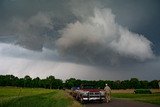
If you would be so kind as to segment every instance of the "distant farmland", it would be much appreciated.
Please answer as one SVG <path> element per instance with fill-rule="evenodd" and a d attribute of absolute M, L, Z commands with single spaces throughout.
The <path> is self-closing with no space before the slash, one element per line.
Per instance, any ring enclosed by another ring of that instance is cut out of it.
<path fill-rule="evenodd" d="M 122 99 L 133 100 L 143 102 L 149 103 L 156 104 L 160 105 L 160 89 L 151 89 L 152 94 L 133 94 L 134 90 L 135 89 L 128 89 L 124 90 L 112 90 L 112 98 L 117 98 Z"/>

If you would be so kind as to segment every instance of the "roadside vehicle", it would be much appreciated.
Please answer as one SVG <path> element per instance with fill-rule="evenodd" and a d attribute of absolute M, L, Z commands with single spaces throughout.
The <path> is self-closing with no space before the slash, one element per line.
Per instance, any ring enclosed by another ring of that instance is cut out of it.
<path fill-rule="evenodd" d="M 88 101 L 98 101 L 103 102 L 105 99 L 105 91 L 101 89 L 96 88 L 95 85 L 85 85 L 87 84 L 83 85 L 85 84 L 82 85 L 77 89 L 72 92 L 72 96 L 76 98 L 76 100 L 78 100 L 82 103 L 84 103 Z"/>

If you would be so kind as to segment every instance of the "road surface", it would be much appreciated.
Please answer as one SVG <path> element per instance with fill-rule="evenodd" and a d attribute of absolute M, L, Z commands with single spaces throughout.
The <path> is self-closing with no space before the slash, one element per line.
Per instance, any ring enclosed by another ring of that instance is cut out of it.
<path fill-rule="evenodd" d="M 94 102 L 85 104 L 83 107 L 160 107 L 160 105 L 156 105 L 152 104 L 139 102 L 135 101 L 127 100 L 115 99 L 110 102 L 108 103 L 96 103 Z"/>

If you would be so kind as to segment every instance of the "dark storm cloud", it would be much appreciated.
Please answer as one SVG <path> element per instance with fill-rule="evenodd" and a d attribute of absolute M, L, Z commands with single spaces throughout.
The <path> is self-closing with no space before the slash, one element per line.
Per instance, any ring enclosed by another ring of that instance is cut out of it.
<path fill-rule="evenodd" d="M 159 72 L 160 66 L 159 68 L 160 61 L 159 57 L 160 49 L 160 25 L 160 16 L 159 12 L 160 8 L 160 0 L 123 0 L 119 1 L 115 0 L 45 0 L 0 0 L 0 42 L 7 42 L 5 43 L 0 43 L 0 73 L 3 74 L 9 73 L 19 76 L 29 75 L 42 77 L 53 74 L 54 75 L 64 79 L 72 77 L 87 79 L 109 79 L 113 80 L 122 79 L 129 79 L 132 77 L 151 80 L 160 78 Z"/>
<path fill-rule="evenodd" d="M 102 0 L 98 1 L 95 0 L 91 1 L 86 1 L 82 0 L 76 1 L 72 0 L 68 1 L 64 0 L 58 0 L 54 1 L 50 0 L 3 0 L 0 4 L 1 17 L 0 20 L 1 23 L 0 28 L 0 34 L 3 38 L 0 39 L 4 41 L 4 36 L 7 35 L 11 39 L 15 39 L 14 42 L 19 45 L 25 48 L 37 51 L 42 51 L 43 47 L 49 48 L 55 50 L 55 49 L 59 51 L 61 55 L 62 55 L 68 59 L 78 60 L 79 62 L 96 63 L 104 64 L 113 63 L 113 64 L 118 63 L 123 60 L 127 61 L 132 60 L 144 61 L 148 59 L 152 59 L 154 55 L 152 50 L 153 42 L 146 38 L 146 31 L 142 32 L 144 30 L 136 30 L 141 26 L 145 26 L 145 24 L 154 25 L 150 23 L 149 24 L 148 19 L 153 21 L 153 17 L 157 15 L 157 5 L 158 1 L 153 2 L 149 1 L 135 1 L 129 2 L 125 0 L 119 1 L 106 1 Z M 149 6 L 152 9 L 148 9 Z M 150 37 L 147 35 L 148 39 Z M 15 36 L 11 38 L 11 36 Z"/>
<path fill-rule="evenodd" d="M 121 58 L 135 59 L 139 61 L 144 61 L 148 59 L 152 59 L 154 56 L 151 47 L 151 42 L 148 40 L 142 35 L 137 34 L 130 31 L 128 29 L 121 26 L 115 22 L 115 15 L 113 14 L 112 13 L 110 9 L 101 9 L 95 8 L 94 11 L 94 16 L 89 17 L 84 19 L 86 20 L 81 22 L 80 21 L 74 22 L 76 23 L 69 24 L 63 29 L 61 31 L 61 36 L 56 42 L 59 52 L 65 55 L 66 54 L 78 57 L 78 58 L 85 59 L 89 62 L 96 62 L 96 63 L 100 61 L 104 64 L 104 63 L 108 64 L 108 62 L 113 64 L 118 62 Z"/>
<path fill-rule="evenodd" d="M 55 39 L 58 38 L 58 30 L 62 28 L 68 23 L 72 22 L 76 19 L 75 18 L 70 11 L 69 8 L 68 2 L 64 0 L 59 1 L 59 0 L 54 1 L 50 0 L 47 1 L 43 0 L 33 0 L 35 1 L 27 0 L 5 0 L 7 1 L 3 1 L 1 5 L 2 5 L 1 10 L 2 11 L 1 16 L 1 21 L 2 23 L 0 27 L 0 31 L 2 36 L 6 35 L 15 36 L 16 40 L 16 44 L 20 44 L 19 45 L 32 50 L 37 50 L 41 51 L 44 45 L 50 48 L 53 48 Z"/>
<path fill-rule="evenodd" d="M 127 0 L 123 0 L 119 1 L 113 0 L 103 0 L 105 7 L 111 8 L 113 12 L 116 16 L 116 21 L 121 25 L 128 28 L 132 31 L 141 34 L 145 35 L 145 37 L 149 39 L 154 45 L 153 44 L 153 49 L 155 52 L 155 54 L 159 55 L 160 51 L 160 41 L 159 43 L 160 37 L 160 27 L 160 23 L 159 18 L 160 20 L 160 15 L 158 11 L 160 10 L 160 1 L 158 0 L 152 0 L 154 1 L 148 0 L 133 0 L 135 1 Z"/>

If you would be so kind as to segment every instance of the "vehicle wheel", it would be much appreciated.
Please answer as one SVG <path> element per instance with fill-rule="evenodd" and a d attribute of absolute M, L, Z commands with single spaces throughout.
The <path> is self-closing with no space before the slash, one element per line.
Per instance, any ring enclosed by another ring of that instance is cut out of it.
<path fill-rule="evenodd" d="M 105 100 L 100 100 L 100 103 L 103 103 L 104 101 Z"/>
<path fill-rule="evenodd" d="M 79 98 L 77 94 L 76 97 L 75 97 L 78 102 Z"/>
<path fill-rule="evenodd" d="M 80 98 L 80 103 L 83 104 L 85 103 L 83 99 L 84 98 Z"/>

